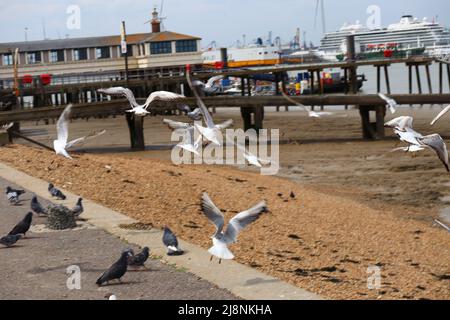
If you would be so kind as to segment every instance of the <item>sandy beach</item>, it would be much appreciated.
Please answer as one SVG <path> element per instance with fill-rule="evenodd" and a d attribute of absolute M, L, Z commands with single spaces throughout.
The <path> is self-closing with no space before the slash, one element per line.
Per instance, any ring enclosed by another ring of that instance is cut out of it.
<path fill-rule="evenodd" d="M 265 128 L 280 128 L 282 138 L 286 143 L 279 148 L 282 168 L 278 177 L 262 177 L 251 168 L 247 170 L 221 166 L 175 166 L 170 161 L 170 150 L 164 150 L 170 142 L 170 131 L 161 123 L 162 117 L 150 117 L 145 120 L 146 144 L 155 146 L 144 152 L 128 153 L 128 133 L 124 118 L 101 120 L 74 120 L 71 124 L 70 135 L 76 137 L 93 129 L 106 129 L 108 133 L 82 147 L 72 163 L 41 149 L 13 145 L 2 149 L 0 160 L 32 175 L 46 180 L 159 228 L 167 224 L 184 239 L 208 249 L 214 228 L 199 211 L 200 194 L 206 190 L 228 217 L 264 199 L 268 202 L 270 212 L 248 230 L 232 248 L 240 262 L 332 299 L 448 299 L 450 239 L 446 231 L 433 225 L 432 221 L 446 205 L 440 198 L 450 195 L 450 177 L 434 154 L 427 151 L 414 158 L 404 153 L 389 153 L 396 145 L 395 138 L 370 143 L 360 140 L 360 124 L 358 111 L 338 112 L 334 117 L 312 120 L 299 111 L 266 113 Z M 444 136 L 450 136 L 450 127 L 445 119 L 432 129 L 427 124 L 440 109 L 400 109 L 399 114 L 414 115 L 415 129 L 425 134 L 437 132 Z M 29 136 L 50 145 L 55 133 L 55 127 L 25 123 L 22 128 Z M 367 288 L 367 269 L 371 266 L 381 267 L 382 288 L 374 291 Z M 217 121 L 234 118 L 236 128 L 242 125 L 238 112 L 219 110 Z M 172 117 L 181 120 L 185 117 Z"/>

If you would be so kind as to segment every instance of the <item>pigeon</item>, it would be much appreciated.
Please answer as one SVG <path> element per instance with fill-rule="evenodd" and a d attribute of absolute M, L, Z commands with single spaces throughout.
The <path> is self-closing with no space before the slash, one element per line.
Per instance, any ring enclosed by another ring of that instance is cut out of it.
<path fill-rule="evenodd" d="M 105 283 L 108 283 L 113 280 L 117 279 L 120 283 L 122 278 L 125 274 L 127 270 L 128 262 L 129 258 L 132 254 L 130 250 L 126 250 L 122 252 L 121 256 L 118 261 L 113 264 L 96 282 L 97 286 L 101 286 Z"/>
<path fill-rule="evenodd" d="M 98 92 L 103 94 L 110 95 L 120 95 L 125 97 L 129 102 L 132 108 L 132 109 L 125 111 L 128 113 L 133 113 L 137 116 L 145 117 L 147 115 L 151 113 L 146 110 L 154 101 L 171 101 L 183 99 L 186 97 L 183 95 L 165 91 L 157 91 L 150 94 L 145 104 L 141 105 L 138 104 L 133 93 L 130 89 L 121 87 L 113 87 L 106 89 L 99 89 Z"/>
<path fill-rule="evenodd" d="M 441 111 L 431 123 L 431 127 L 432 126 L 437 122 L 446 114 L 450 111 L 450 105 L 448 106 Z"/>
<path fill-rule="evenodd" d="M 23 237 L 20 235 L 7 235 L 9 236 L 2 237 L 0 240 L 0 244 L 6 247 L 11 247 L 17 243 L 17 241 L 21 239 Z"/>
<path fill-rule="evenodd" d="M 74 208 L 71 210 L 75 217 L 77 218 L 84 212 L 84 208 L 82 203 L 83 199 L 81 198 L 79 198 Z"/>
<path fill-rule="evenodd" d="M 378 96 L 386 102 L 389 108 L 391 113 L 394 114 L 396 113 L 397 102 L 393 99 L 388 97 L 385 95 L 381 93 L 378 93 Z"/>
<path fill-rule="evenodd" d="M 52 184 L 50 183 L 48 187 L 48 191 L 50 192 L 51 196 L 58 199 L 59 200 L 66 200 L 66 196 L 58 189 Z"/>
<path fill-rule="evenodd" d="M 87 136 L 82 137 L 68 142 L 68 128 L 70 117 L 72 105 L 70 103 L 64 110 L 57 122 L 57 140 L 54 140 L 53 145 L 54 150 L 57 155 L 61 155 L 69 159 L 73 158 L 68 154 L 67 150 L 68 150 L 74 146 L 83 143 L 87 140 L 104 134 L 106 131 L 104 130 L 98 133 L 93 133 Z"/>
<path fill-rule="evenodd" d="M 233 125 L 233 120 L 228 120 L 223 123 L 219 124 L 215 124 L 211 115 L 197 92 L 193 86 L 190 76 L 189 71 L 187 74 L 187 79 L 188 83 L 192 90 L 195 96 L 197 103 L 200 108 L 202 114 L 206 124 L 206 128 L 197 124 L 194 124 L 195 128 L 199 131 L 201 135 L 211 142 L 218 146 L 221 146 L 220 138 L 221 136 L 221 131 Z"/>
<path fill-rule="evenodd" d="M 13 235 L 11 236 L 17 235 L 21 235 L 25 236 L 26 234 L 29 230 L 31 226 L 33 214 L 34 213 L 30 212 L 24 217 L 24 219 L 17 224 L 8 235 Z"/>
<path fill-rule="evenodd" d="M 228 245 L 237 242 L 238 234 L 247 226 L 258 219 L 262 213 L 268 212 L 266 204 L 264 201 L 251 208 L 236 215 L 229 222 L 226 231 L 222 231 L 225 225 L 224 217 L 221 211 L 212 201 L 207 193 L 204 193 L 202 197 L 202 206 L 201 204 L 202 211 L 211 222 L 215 225 L 217 230 L 213 237 L 212 236 L 213 246 L 208 251 L 211 255 L 211 262 L 214 256 L 219 257 L 219 264 L 223 260 L 231 260 L 235 258 L 232 252 L 228 249 Z"/>
<path fill-rule="evenodd" d="M 178 256 L 183 254 L 184 252 L 179 248 L 178 241 L 176 236 L 168 227 L 164 227 L 163 241 L 164 245 L 168 248 L 168 253 L 166 253 L 170 256 Z"/>
<path fill-rule="evenodd" d="M 145 262 L 148 260 L 149 256 L 150 249 L 148 247 L 144 247 L 146 248 L 143 248 L 142 252 L 136 255 L 134 255 L 128 260 L 128 264 L 129 266 L 138 267 L 145 267 Z"/>
<path fill-rule="evenodd" d="M 19 197 L 26 192 L 23 190 L 15 190 L 8 186 L 6 189 L 7 200 L 12 204 L 15 205 L 17 205 L 20 201 Z"/>
<path fill-rule="evenodd" d="M 36 196 L 33 196 L 31 203 L 31 210 L 35 213 L 39 215 L 44 215 L 44 216 L 48 214 L 47 210 L 43 208 L 41 204 L 39 202 Z"/>

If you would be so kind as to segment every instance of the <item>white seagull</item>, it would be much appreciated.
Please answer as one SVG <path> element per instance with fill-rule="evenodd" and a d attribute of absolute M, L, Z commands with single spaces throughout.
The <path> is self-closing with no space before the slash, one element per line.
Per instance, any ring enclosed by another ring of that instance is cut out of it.
<path fill-rule="evenodd" d="M 222 136 L 221 131 L 233 125 L 233 120 L 229 120 L 221 124 L 215 124 L 212 117 L 207 108 L 198 94 L 193 85 L 190 77 L 190 73 L 188 71 L 187 75 L 187 79 L 188 83 L 192 90 L 196 99 L 198 106 L 199 106 L 207 127 L 199 126 L 201 125 L 194 124 L 195 128 L 199 131 L 201 135 L 211 142 L 221 147 L 220 137 Z"/>
<path fill-rule="evenodd" d="M 312 118 L 320 118 L 324 116 L 330 116 L 334 114 L 331 112 L 317 112 L 313 111 L 309 108 L 308 108 L 304 105 L 296 101 L 289 97 L 286 93 L 282 91 L 282 93 L 283 97 L 291 103 L 298 106 L 302 108 L 307 112 L 309 117 Z"/>
<path fill-rule="evenodd" d="M 207 193 L 204 193 L 202 197 L 202 211 L 211 222 L 215 225 L 217 230 L 213 237 L 212 236 L 213 246 L 208 251 L 212 256 L 211 261 L 214 255 L 219 258 L 219 264 L 223 260 L 231 260 L 235 258 L 232 252 L 228 249 L 228 245 L 237 242 L 237 237 L 242 230 L 250 224 L 258 219 L 262 213 L 268 212 L 266 204 L 264 201 L 252 208 L 242 212 L 233 217 L 229 222 L 226 231 L 223 231 L 225 224 L 224 217 L 221 211 L 211 200 Z"/>
<path fill-rule="evenodd" d="M 83 143 L 87 140 L 101 135 L 107 132 L 104 130 L 98 133 L 93 133 L 87 136 L 82 137 L 68 142 L 68 126 L 70 118 L 71 110 L 72 106 L 70 103 L 64 110 L 59 119 L 57 123 L 57 140 L 54 140 L 53 145 L 54 150 L 57 155 L 61 155 L 69 159 L 73 158 L 68 154 L 67 150 L 71 148 L 76 145 Z"/>
<path fill-rule="evenodd" d="M 430 148 L 435 151 L 441 161 L 444 165 L 448 173 L 449 172 L 450 172 L 449 162 L 449 158 L 446 144 L 445 142 L 439 134 L 434 134 L 426 136 L 425 136 L 421 138 L 418 138 L 419 143 L 424 146 Z"/>
<path fill-rule="evenodd" d="M 151 103 L 155 101 L 172 101 L 186 98 L 184 97 L 186 96 L 166 91 L 156 91 L 150 94 L 145 103 L 146 104 L 140 105 L 138 104 L 133 93 L 130 89 L 121 87 L 113 87 L 106 89 L 99 89 L 98 92 L 103 94 L 110 95 L 120 95 L 126 97 L 130 104 L 132 109 L 125 111 L 129 113 L 134 113 L 135 115 L 144 117 L 151 113 L 147 111 L 147 110 Z"/>
<path fill-rule="evenodd" d="M 203 92 L 209 94 L 213 94 L 219 91 L 220 87 L 216 85 L 217 81 L 221 80 L 225 77 L 222 75 L 218 75 L 220 76 L 215 76 L 209 79 L 206 84 L 201 81 L 197 80 L 193 81 L 193 86 L 198 88 Z"/>
<path fill-rule="evenodd" d="M 180 122 L 167 119 L 163 119 L 163 123 L 167 125 L 174 131 L 179 130 L 185 133 L 185 141 L 189 142 L 184 142 L 177 144 L 177 146 L 189 152 L 199 155 L 198 150 L 203 139 L 201 135 L 194 141 L 195 137 L 195 131 L 196 131 L 195 127 L 188 123 Z"/>
<path fill-rule="evenodd" d="M 394 114 L 396 113 L 396 109 L 397 105 L 398 105 L 394 99 L 390 98 L 385 95 L 381 93 L 378 93 L 378 96 L 386 102 L 389 108 L 391 113 Z"/>
<path fill-rule="evenodd" d="M 446 114 L 450 111 L 450 105 L 449 105 L 438 114 L 435 119 L 433 119 L 432 123 L 431 121 L 431 126 L 432 126 L 437 122 Z"/>

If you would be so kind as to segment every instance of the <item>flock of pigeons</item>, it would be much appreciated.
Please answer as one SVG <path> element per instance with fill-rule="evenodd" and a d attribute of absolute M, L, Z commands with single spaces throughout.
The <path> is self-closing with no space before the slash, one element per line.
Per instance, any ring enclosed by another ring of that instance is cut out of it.
<path fill-rule="evenodd" d="M 203 118 L 207 126 L 177 122 L 165 119 L 164 121 L 172 130 L 182 130 L 187 136 L 186 141 L 191 141 L 178 146 L 189 152 L 198 154 L 198 148 L 204 137 L 208 144 L 213 143 L 221 147 L 221 131 L 231 126 L 233 121 L 229 120 L 221 124 L 216 124 L 200 96 L 202 94 L 210 94 L 216 91 L 215 83 L 222 77 L 214 77 L 205 84 L 199 81 L 192 82 L 188 72 L 187 79 L 196 98 L 199 108 L 193 111 L 186 105 L 178 107 L 185 112 L 189 118 L 196 121 Z M 231 219 L 225 229 L 225 221 L 221 210 L 213 203 L 208 194 L 204 193 L 201 199 L 201 207 L 203 214 L 216 226 L 216 231 L 212 238 L 213 245 L 209 250 L 212 260 L 214 256 L 218 258 L 220 263 L 224 260 L 230 260 L 235 258 L 227 246 L 235 243 L 239 234 L 243 229 L 256 220 L 264 213 L 269 212 L 264 201 L 249 209 L 238 214 Z M 140 253 L 135 255 L 132 249 L 128 249 L 122 252 L 120 257 L 95 283 L 100 286 L 113 280 L 121 280 L 127 271 L 129 267 L 144 267 L 150 255 L 150 249 L 146 246 Z M 102 94 L 126 96 L 132 108 L 126 111 L 137 116 L 145 116 L 149 114 L 148 107 L 155 101 L 175 101 L 185 97 L 181 95 L 164 91 L 155 92 L 151 94 L 144 105 L 139 105 L 130 89 L 118 87 L 98 90 Z M 72 107 L 68 104 L 57 122 L 57 138 L 53 144 L 55 153 L 71 160 L 68 150 L 74 146 L 105 133 L 105 130 L 68 142 L 68 128 Z M 33 212 L 41 216 L 45 216 L 49 213 L 38 201 L 35 195 L 31 202 L 31 210 L 23 220 L 19 222 L 8 235 L 0 239 L 0 244 L 9 247 L 13 246 L 29 231 L 32 222 Z M 184 250 L 180 249 L 176 235 L 166 226 L 164 230 L 162 241 L 166 247 L 168 256 L 176 256 L 184 254 Z M 26 191 L 13 189 L 8 187 L 6 191 L 8 200 L 13 206 L 20 203 L 20 196 Z M 249 163 L 260 166 L 264 161 L 251 154 L 243 146 L 238 146 Z M 48 190 L 52 197 L 58 200 L 65 200 L 66 196 L 52 184 L 49 184 Z M 71 212 L 78 219 L 84 210 L 81 197 Z M 195 131 L 200 132 L 200 140 L 193 141 Z"/>

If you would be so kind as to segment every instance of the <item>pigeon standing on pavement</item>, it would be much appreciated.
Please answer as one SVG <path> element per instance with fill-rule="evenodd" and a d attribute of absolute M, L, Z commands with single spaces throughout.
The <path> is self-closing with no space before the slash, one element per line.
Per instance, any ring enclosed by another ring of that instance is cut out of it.
<path fill-rule="evenodd" d="M 132 254 L 130 250 L 125 250 L 121 255 L 120 259 L 116 262 L 98 279 L 96 283 L 98 286 L 102 286 L 105 283 L 109 283 L 109 281 L 115 280 L 117 279 L 121 283 L 121 279 L 125 274 L 127 270 L 129 257 L 133 255 Z"/>
<path fill-rule="evenodd" d="M 16 244 L 18 240 L 22 238 L 22 236 L 20 235 L 7 235 L 9 236 L 2 237 L 0 240 L 0 244 L 6 247 L 11 247 Z"/>
<path fill-rule="evenodd" d="M 48 213 L 47 210 L 43 208 L 41 204 L 39 202 L 36 196 L 33 196 L 31 203 L 31 210 L 35 213 L 39 215 L 44 215 L 45 217 Z"/>
<path fill-rule="evenodd" d="M 50 192 L 51 196 L 58 199 L 59 200 L 66 200 L 66 196 L 58 189 L 52 184 L 50 183 L 48 187 L 48 191 Z"/>
<path fill-rule="evenodd" d="M 134 255 L 129 259 L 128 264 L 129 266 L 138 267 L 145 267 L 145 262 L 148 260 L 149 256 L 150 249 L 148 247 L 144 247 L 146 248 L 143 248 L 142 252 L 136 255 Z"/>
<path fill-rule="evenodd" d="M 31 226 L 33 214 L 34 213 L 30 212 L 24 217 L 24 219 L 17 224 L 8 235 L 21 235 L 25 236 L 26 234 L 29 230 Z"/>
<path fill-rule="evenodd" d="M 23 190 L 15 190 L 8 186 L 6 189 L 7 200 L 12 204 L 15 205 L 17 205 L 20 201 L 19 197 L 26 192 Z"/>
<path fill-rule="evenodd" d="M 77 219 L 84 211 L 84 208 L 82 203 L 83 199 L 81 198 L 79 198 L 78 201 L 75 206 L 72 210 L 72 212 Z"/>
<path fill-rule="evenodd" d="M 164 245 L 168 248 L 168 253 L 166 253 L 170 256 L 178 256 L 183 254 L 184 252 L 180 249 L 178 245 L 178 241 L 176 236 L 168 227 L 164 227 L 163 241 Z"/>

